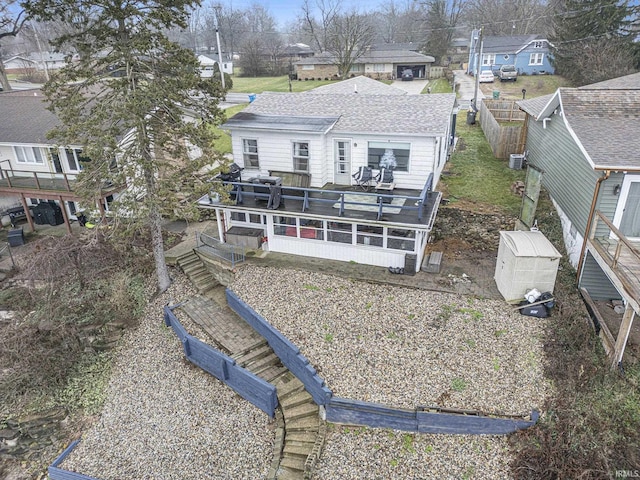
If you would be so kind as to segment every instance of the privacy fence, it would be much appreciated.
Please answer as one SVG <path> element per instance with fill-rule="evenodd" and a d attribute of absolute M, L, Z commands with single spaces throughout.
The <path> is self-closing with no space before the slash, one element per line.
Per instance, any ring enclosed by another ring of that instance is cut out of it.
<path fill-rule="evenodd" d="M 486 138 L 492 149 L 494 156 L 501 159 L 508 159 L 510 154 L 516 153 L 518 154 L 523 153 L 526 138 L 525 123 L 526 114 L 520 110 L 515 101 L 509 100 L 494 100 L 484 99 L 480 105 L 480 120 L 481 126 Z"/>

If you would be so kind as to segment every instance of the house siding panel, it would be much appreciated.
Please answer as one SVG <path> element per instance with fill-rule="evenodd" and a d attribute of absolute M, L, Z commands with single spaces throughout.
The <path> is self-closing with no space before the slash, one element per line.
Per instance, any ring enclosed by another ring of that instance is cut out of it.
<path fill-rule="evenodd" d="M 554 114 L 544 130 L 542 122 L 538 122 L 529 117 L 527 140 L 528 158 L 529 163 L 543 171 L 542 183 L 551 196 L 565 213 L 579 233 L 584 235 L 588 220 L 589 212 L 597 179 L 601 174 L 593 170 L 571 136 L 565 125 L 562 117 Z"/>

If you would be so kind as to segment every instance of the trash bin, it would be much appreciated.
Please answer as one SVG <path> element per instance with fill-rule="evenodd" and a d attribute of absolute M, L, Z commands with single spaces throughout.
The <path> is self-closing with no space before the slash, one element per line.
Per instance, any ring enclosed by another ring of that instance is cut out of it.
<path fill-rule="evenodd" d="M 499 99 L 500 95 L 500 91 L 496 90 L 495 89 L 492 93 L 492 98 L 496 100 Z"/>
<path fill-rule="evenodd" d="M 13 229 L 8 231 L 7 239 L 10 246 L 13 247 L 24 245 L 24 237 L 23 228 Z"/>
<path fill-rule="evenodd" d="M 248 95 L 249 99 L 249 103 L 252 103 L 256 98 L 256 94 L 250 94 Z"/>
<path fill-rule="evenodd" d="M 469 125 L 474 125 L 476 122 L 476 111 L 472 110 L 469 110 L 467 113 L 467 119 L 466 123 Z"/>

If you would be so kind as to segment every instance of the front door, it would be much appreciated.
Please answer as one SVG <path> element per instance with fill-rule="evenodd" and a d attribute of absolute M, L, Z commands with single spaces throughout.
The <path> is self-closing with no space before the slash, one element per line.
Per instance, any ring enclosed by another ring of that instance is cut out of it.
<path fill-rule="evenodd" d="M 334 150 L 335 164 L 334 183 L 340 185 L 351 185 L 351 142 L 348 140 L 336 140 L 334 143 Z"/>
<path fill-rule="evenodd" d="M 620 231 L 628 238 L 634 240 L 640 240 L 640 176 L 627 176 L 620 193 L 620 198 L 621 202 L 624 206 L 622 211 L 619 215 L 619 227 Z"/>

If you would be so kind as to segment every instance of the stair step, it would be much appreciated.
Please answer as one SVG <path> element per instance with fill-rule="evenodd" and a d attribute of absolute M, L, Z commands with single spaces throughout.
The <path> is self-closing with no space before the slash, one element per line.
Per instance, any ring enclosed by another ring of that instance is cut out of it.
<path fill-rule="evenodd" d="M 313 450 L 313 444 L 303 445 L 305 446 L 293 445 L 285 444 L 283 451 L 285 455 L 286 454 L 290 455 L 294 457 L 299 457 L 305 460 Z"/>
<path fill-rule="evenodd" d="M 261 371 L 253 372 L 257 375 L 264 379 L 265 381 L 269 382 L 273 379 L 279 376 L 287 371 L 287 368 L 279 364 L 277 365 L 272 365 L 265 369 Z"/>
<path fill-rule="evenodd" d="M 292 431 L 313 431 L 317 432 L 319 425 L 319 419 L 317 416 L 311 417 L 307 416 L 289 421 L 285 417 L 285 427 L 287 432 Z"/>
<path fill-rule="evenodd" d="M 317 432 L 311 431 L 290 431 L 292 432 L 287 431 L 285 437 L 285 442 L 311 443 L 315 443 L 317 436 Z"/>
<path fill-rule="evenodd" d="M 194 256 L 184 260 L 178 260 L 178 264 L 185 272 L 188 270 L 198 266 L 202 266 L 202 262 L 198 256 L 194 254 Z"/>
<path fill-rule="evenodd" d="M 288 396 L 284 398 L 279 398 L 280 403 L 283 409 L 288 408 L 292 408 L 305 403 L 313 402 L 312 396 L 305 390 L 303 388 L 302 390 L 294 394 Z"/>
<path fill-rule="evenodd" d="M 192 273 L 187 273 L 187 275 L 190 279 L 192 282 L 196 282 L 202 280 L 202 279 L 212 277 L 212 274 L 207 270 L 203 268 L 199 270 Z"/>
<path fill-rule="evenodd" d="M 287 422 L 297 419 L 307 417 L 317 417 L 319 412 L 318 407 L 315 403 L 305 403 L 300 405 L 290 408 L 283 407 L 283 414 Z"/>
<path fill-rule="evenodd" d="M 300 391 L 304 390 L 304 386 L 301 381 L 292 375 L 293 378 L 287 382 L 283 382 L 276 385 L 278 396 L 279 399 L 283 399 L 289 396 L 294 395 Z"/>
<path fill-rule="evenodd" d="M 279 480 L 304 480 L 304 472 L 297 470 L 292 470 L 282 467 L 278 471 L 276 478 Z"/>
<path fill-rule="evenodd" d="M 237 364 L 241 365 L 246 364 L 272 354 L 274 354 L 270 346 L 265 342 L 263 345 L 255 349 L 235 355 L 233 357 Z"/>
<path fill-rule="evenodd" d="M 245 365 L 240 365 L 258 375 L 265 371 L 269 368 L 280 364 L 280 359 L 274 353 L 257 359 L 251 362 L 246 363 Z"/>
<path fill-rule="evenodd" d="M 285 454 L 282 459 L 280 463 L 281 467 L 285 467 L 293 470 L 297 470 L 303 472 L 305 464 L 305 459 L 294 456 L 289 456 Z"/>

